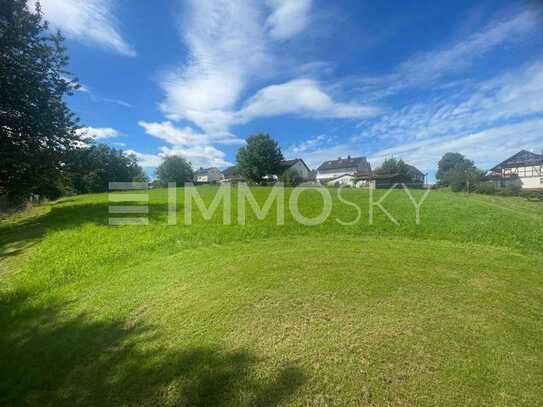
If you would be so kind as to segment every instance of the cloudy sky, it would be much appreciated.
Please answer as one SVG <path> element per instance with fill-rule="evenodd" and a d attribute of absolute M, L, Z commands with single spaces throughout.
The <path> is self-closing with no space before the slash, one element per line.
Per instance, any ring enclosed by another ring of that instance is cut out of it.
<path fill-rule="evenodd" d="M 384 157 L 397 156 L 432 174 L 441 155 L 450 150 L 464 153 L 485 169 L 521 149 L 543 150 L 543 7 L 539 1 L 427 1 L 225 0 L 41 0 L 46 19 L 65 34 L 71 57 L 71 69 L 84 86 L 68 101 L 90 134 L 99 141 L 135 153 L 150 174 L 165 155 L 181 154 L 197 166 L 225 167 L 235 162 L 235 153 L 249 135 L 260 132 L 268 133 L 278 140 L 286 158 L 302 158 L 315 169 L 322 161 L 348 155 L 365 155 L 376 166 Z"/>

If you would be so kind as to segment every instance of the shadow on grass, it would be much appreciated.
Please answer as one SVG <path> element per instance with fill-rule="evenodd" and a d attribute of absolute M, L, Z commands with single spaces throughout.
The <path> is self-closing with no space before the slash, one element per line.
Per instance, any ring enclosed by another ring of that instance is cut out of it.
<path fill-rule="evenodd" d="M 43 238 L 46 233 L 61 230 L 67 230 L 89 223 L 108 226 L 110 217 L 137 217 L 146 216 L 151 223 L 162 223 L 166 224 L 168 208 L 167 204 L 148 204 L 148 215 L 134 214 L 109 214 L 109 202 L 90 204 L 74 204 L 69 201 L 61 201 L 54 204 L 49 212 L 43 215 L 29 218 L 24 220 L 0 224 L 0 262 L 4 259 L 18 254 L 27 249 Z M 130 205 L 130 202 L 111 204 L 113 205 Z"/>
<path fill-rule="evenodd" d="M 158 331 L 152 327 L 147 327 L 136 321 L 98 321 L 83 315 L 69 318 L 63 311 L 68 305 L 51 302 L 46 306 L 31 305 L 25 293 L 4 295 L 0 300 L 0 405 L 91 405 L 96 406 L 131 405 L 160 405 L 220 406 L 239 405 L 274 406 L 289 399 L 304 382 L 303 370 L 294 366 L 285 366 L 268 376 L 256 375 L 257 357 L 245 350 L 228 351 L 211 347 L 198 347 L 176 351 L 158 346 Z"/>

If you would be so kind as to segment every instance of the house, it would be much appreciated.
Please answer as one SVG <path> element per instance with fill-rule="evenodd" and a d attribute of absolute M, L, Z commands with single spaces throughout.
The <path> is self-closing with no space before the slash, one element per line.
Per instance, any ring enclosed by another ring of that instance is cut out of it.
<path fill-rule="evenodd" d="M 243 182 L 245 181 L 244 177 L 240 174 L 238 169 L 237 166 L 232 166 L 227 168 L 222 172 L 223 178 L 220 182 L 223 183 L 236 183 Z"/>
<path fill-rule="evenodd" d="M 209 168 L 201 168 L 195 172 L 194 177 L 194 182 L 199 183 L 215 183 L 221 181 L 224 177 L 222 173 L 215 167 Z"/>
<path fill-rule="evenodd" d="M 342 159 L 341 157 L 336 160 L 327 161 L 320 165 L 318 169 L 316 178 L 319 183 L 327 183 L 332 180 L 345 175 L 350 175 L 371 174 L 371 166 L 365 157 L 355 157 L 347 156 L 347 158 Z"/>
<path fill-rule="evenodd" d="M 409 173 L 411 180 L 410 178 L 410 183 L 415 184 L 423 184 L 425 183 L 425 179 L 426 177 L 424 173 L 414 166 L 407 164 L 406 165 L 408 168 Z"/>
<path fill-rule="evenodd" d="M 538 154 L 525 150 L 523 150 L 516 154 L 491 169 L 488 174 L 489 179 L 499 184 L 499 186 L 504 187 L 520 182 L 523 190 L 543 190 L 543 154 Z"/>
<path fill-rule="evenodd" d="M 296 158 L 298 159 L 286 160 L 282 161 L 281 164 L 282 169 L 282 173 L 289 171 L 293 171 L 297 172 L 299 176 L 305 180 L 309 179 L 311 174 L 311 170 L 305 163 L 302 159 Z"/>

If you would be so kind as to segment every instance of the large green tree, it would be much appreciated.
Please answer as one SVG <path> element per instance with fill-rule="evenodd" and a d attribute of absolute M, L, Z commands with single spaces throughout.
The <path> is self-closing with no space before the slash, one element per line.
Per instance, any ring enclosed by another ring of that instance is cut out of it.
<path fill-rule="evenodd" d="M 157 167 L 156 173 L 161 185 L 166 186 L 170 182 L 174 182 L 181 185 L 188 182 L 192 182 L 193 178 L 193 170 L 190 163 L 187 160 L 180 156 L 167 156 L 164 160 L 158 168 Z"/>
<path fill-rule="evenodd" d="M 144 182 L 149 180 L 137 162 L 136 157 L 103 144 L 96 144 L 85 148 L 81 148 L 71 151 L 67 155 L 63 171 L 66 187 L 73 192 L 78 193 L 103 192 L 108 191 L 109 182 L 125 182 L 140 181 Z"/>
<path fill-rule="evenodd" d="M 460 153 L 449 153 L 451 152 L 445 154 L 439 162 L 436 177 L 440 186 L 449 186 L 454 191 L 466 191 L 470 192 L 480 182 L 484 172 L 479 169 L 475 166 L 474 162 L 468 159 Z"/>
<path fill-rule="evenodd" d="M 407 164 L 401 159 L 398 159 L 393 157 L 391 158 L 385 159 L 383 163 L 380 167 L 376 169 L 375 173 L 379 175 L 387 175 L 391 176 L 393 175 L 398 177 L 404 182 L 412 183 L 416 181 L 418 171 L 413 167 Z"/>
<path fill-rule="evenodd" d="M 410 169 L 408 165 L 401 159 L 391 158 L 387 158 L 383 163 L 375 172 L 379 175 L 397 175 L 407 179 L 411 177 Z"/>
<path fill-rule="evenodd" d="M 456 167 L 461 166 L 465 167 L 474 166 L 473 162 L 469 160 L 463 155 L 459 153 L 447 152 L 441 159 L 438 164 L 438 170 L 436 174 L 436 177 L 440 184 L 445 185 L 447 173 Z"/>
<path fill-rule="evenodd" d="M 249 137 L 246 141 L 247 144 L 239 150 L 236 157 L 238 162 L 238 167 L 241 174 L 248 179 L 256 182 L 260 182 L 264 176 L 273 174 L 277 175 L 282 171 L 281 164 L 283 157 L 282 153 L 278 145 L 277 141 L 266 134 L 258 134 Z"/>
<path fill-rule="evenodd" d="M 65 154 L 77 145 L 80 138 L 77 133 L 77 120 L 62 98 L 79 86 L 77 80 L 65 79 L 72 77 L 66 70 L 68 59 L 60 33 L 50 34 L 38 4 L 35 10 L 30 10 L 26 0 L 0 0 L 0 194 L 7 194 L 11 201 L 21 199 L 31 193 L 37 193 L 48 196 L 55 195 L 58 191 L 54 185 L 58 183 Z"/>

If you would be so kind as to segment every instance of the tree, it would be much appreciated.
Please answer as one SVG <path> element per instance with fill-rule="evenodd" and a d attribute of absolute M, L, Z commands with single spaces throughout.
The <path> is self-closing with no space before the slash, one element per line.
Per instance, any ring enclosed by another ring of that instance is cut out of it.
<path fill-rule="evenodd" d="M 61 178 L 61 170 L 66 153 L 76 147 L 81 137 L 76 133 L 78 121 L 62 98 L 80 86 L 76 79 L 65 79 L 71 76 L 65 69 L 68 64 L 68 59 L 61 34 L 48 34 L 47 23 L 43 21 L 39 3 L 33 12 L 29 10 L 26 0 L 2 0 L 0 10 L 0 192 L 6 194 L 11 202 L 17 202 L 34 193 L 50 196 L 54 195 Z"/>
<path fill-rule="evenodd" d="M 126 154 L 121 150 L 114 149 L 104 144 L 98 144 L 74 150 L 69 152 L 63 169 L 63 173 L 67 182 L 66 184 L 73 192 L 78 193 L 103 192 L 108 191 L 109 182 L 147 182 L 148 178 L 145 174 L 143 170 L 138 164 L 135 156 Z"/>
<path fill-rule="evenodd" d="M 294 169 L 287 169 L 281 176 L 281 180 L 284 184 L 286 186 L 295 187 L 299 185 L 304 181 L 302 176 L 299 173 L 299 172 Z"/>
<path fill-rule="evenodd" d="M 236 157 L 238 162 L 238 167 L 241 174 L 248 179 L 259 183 L 265 175 L 278 175 L 281 171 L 281 163 L 283 156 L 276 140 L 265 134 L 258 134 L 249 137 L 247 140 L 247 145 L 239 150 Z"/>
<path fill-rule="evenodd" d="M 410 168 L 403 160 L 394 158 L 387 158 L 383 163 L 380 168 L 375 171 L 377 175 L 397 175 L 406 180 L 410 180 L 413 174 Z"/>
<path fill-rule="evenodd" d="M 473 162 L 466 159 L 461 153 L 457 153 L 447 152 L 438 163 L 438 170 L 436 174 L 436 177 L 440 184 L 444 186 L 448 186 L 445 179 L 448 172 L 457 166 L 461 165 L 464 166 L 474 166 Z"/>
<path fill-rule="evenodd" d="M 190 162 L 179 156 L 170 156 L 165 158 L 161 165 L 157 168 L 156 173 L 162 186 L 166 186 L 170 182 L 174 182 L 181 185 L 187 182 L 191 182 L 193 179 L 193 171 Z"/>
<path fill-rule="evenodd" d="M 480 170 L 475 166 L 474 162 L 468 159 L 461 154 L 457 153 L 446 153 L 440 161 L 438 167 L 438 172 L 436 176 L 441 186 L 450 186 L 452 190 L 456 192 L 463 191 L 471 192 L 481 180 L 484 174 L 484 172 Z"/>

